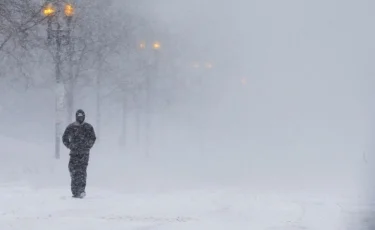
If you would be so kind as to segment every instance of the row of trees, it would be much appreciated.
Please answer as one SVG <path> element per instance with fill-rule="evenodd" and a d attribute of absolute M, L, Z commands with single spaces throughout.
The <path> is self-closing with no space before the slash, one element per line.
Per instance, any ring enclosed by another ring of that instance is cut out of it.
<path fill-rule="evenodd" d="M 165 49 L 163 41 L 173 41 L 168 36 L 168 32 L 163 31 L 156 25 L 151 24 L 152 17 L 143 15 L 134 7 L 137 3 L 133 1 L 127 1 L 129 11 L 117 12 L 115 7 L 111 1 L 91 0 L 81 0 L 72 3 L 75 13 L 71 21 L 70 43 L 62 47 L 61 56 L 61 72 L 64 89 L 64 109 L 66 116 L 66 122 L 70 122 L 73 116 L 76 98 L 84 96 L 81 92 L 83 88 L 95 88 L 97 107 L 96 129 L 100 137 L 102 103 L 109 98 L 122 104 L 124 117 L 129 110 L 137 110 L 138 114 L 161 108 L 176 99 L 176 68 L 172 68 L 174 64 L 173 49 Z M 39 0 L 3 0 L 0 4 L 0 78 L 15 82 L 22 83 L 26 89 L 47 88 L 54 90 L 56 84 L 54 66 L 56 59 L 55 47 L 48 44 L 46 31 L 48 19 L 41 13 L 46 3 Z M 160 41 L 161 49 L 155 50 L 150 47 L 155 41 Z M 123 139 L 127 128 L 123 124 Z M 143 42 L 147 43 L 146 47 L 139 46 Z"/>
<path fill-rule="evenodd" d="M 144 12 L 143 5 L 139 11 L 136 1 L 123 1 L 127 6 L 118 11 L 112 1 L 90 0 L 80 0 L 72 3 L 75 11 L 70 23 L 70 41 L 61 48 L 61 73 L 64 90 L 64 104 L 65 122 L 71 122 L 75 109 L 82 106 L 76 106 L 76 99 L 84 97 L 84 89 L 94 89 L 96 96 L 96 128 L 100 141 L 103 104 L 109 101 L 119 104 L 122 108 L 123 120 L 121 135 L 121 139 L 125 141 L 127 128 L 125 124 L 128 113 L 135 110 L 137 127 L 143 122 L 145 126 L 149 126 L 148 114 L 161 111 L 172 104 L 183 104 L 192 94 L 197 95 L 202 102 L 202 97 L 197 94 L 196 88 L 186 89 L 193 84 L 200 84 L 201 80 L 207 76 L 202 76 L 203 70 L 207 74 L 208 69 L 203 68 L 199 69 L 192 68 L 193 61 L 185 59 L 189 47 L 185 47 L 183 38 L 172 36 L 157 23 L 152 16 Z M 0 79 L 23 85 L 25 89 L 49 89 L 54 90 L 56 83 L 54 65 L 56 61 L 56 48 L 48 43 L 47 32 L 48 19 L 41 13 L 46 3 L 39 0 L 3 0 L 0 4 Z M 145 119 L 141 120 L 142 114 L 146 114 Z M 156 41 L 159 47 L 152 47 Z"/>

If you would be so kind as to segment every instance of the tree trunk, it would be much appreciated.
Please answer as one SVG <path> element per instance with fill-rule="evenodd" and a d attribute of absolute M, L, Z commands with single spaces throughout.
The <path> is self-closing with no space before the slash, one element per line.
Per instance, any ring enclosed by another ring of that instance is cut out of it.
<path fill-rule="evenodd" d="M 150 149 L 151 121 L 151 89 L 151 78 L 152 72 L 150 68 L 151 67 L 149 67 L 146 78 L 146 100 L 145 119 L 145 141 L 144 145 L 145 149 L 145 153 L 146 157 L 149 157 L 150 153 L 149 154 Z"/>
<path fill-rule="evenodd" d="M 68 36 L 69 41 L 68 54 L 69 60 L 68 67 L 69 75 L 67 88 L 66 93 L 67 93 L 66 97 L 67 107 L 67 122 L 68 124 L 72 122 L 72 118 L 74 121 L 74 106 L 75 86 L 75 78 L 73 70 L 73 52 L 74 52 L 73 48 L 73 44 L 71 39 L 70 30 L 69 32 L 69 38 Z"/>
<path fill-rule="evenodd" d="M 101 78 L 102 70 L 101 63 L 99 65 L 97 76 L 96 79 L 96 126 L 97 124 L 96 130 L 97 142 L 101 141 L 100 140 L 101 130 Z M 100 61 L 98 61 L 101 62 L 101 58 Z"/>
<path fill-rule="evenodd" d="M 138 105 L 137 104 L 135 108 L 136 115 L 135 113 L 136 122 L 135 120 L 136 124 L 136 142 L 138 149 L 140 145 L 140 137 L 141 121 L 141 113 L 140 109 Z"/>
<path fill-rule="evenodd" d="M 74 119 L 74 84 L 69 84 L 69 88 L 66 91 L 66 99 L 67 119 L 66 117 L 67 124 L 71 123 Z"/>
<path fill-rule="evenodd" d="M 55 61 L 56 87 L 56 110 L 55 131 L 55 158 L 58 159 L 60 158 L 60 146 L 62 130 L 63 115 L 64 105 L 65 92 L 65 88 L 63 82 L 62 83 L 61 68 L 61 38 L 59 33 L 60 29 L 60 25 L 58 23 L 58 32 L 56 38 L 56 57 Z"/>
<path fill-rule="evenodd" d="M 127 128 L 126 124 L 127 118 L 127 106 L 126 93 L 124 93 L 124 97 L 122 105 L 122 122 L 121 139 L 121 145 L 124 146 L 125 146 L 127 141 L 126 140 L 126 134 Z"/>

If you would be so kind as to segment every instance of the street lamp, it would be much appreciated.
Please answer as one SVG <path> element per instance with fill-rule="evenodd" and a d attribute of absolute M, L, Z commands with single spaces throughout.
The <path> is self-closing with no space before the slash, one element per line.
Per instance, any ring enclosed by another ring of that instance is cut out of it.
<path fill-rule="evenodd" d="M 155 42 L 154 42 L 152 47 L 153 47 L 154 50 L 159 50 L 161 48 L 161 44 L 157 41 Z"/>
<path fill-rule="evenodd" d="M 64 12 L 65 16 L 69 17 L 70 19 L 74 14 L 74 6 L 73 8 L 72 4 L 68 3 L 66 4 L 65 5 Z"/>
<path fill-rule="evenodd" d="M 147 65 L 145 69 L 147 71 L 146 74 L 145 84 L 146 92 L 146 109 L 145 113 L 147 114 L 145 125 L 146 133 L 145 139 L 146 155 L 147 157 L 149 154 L 149 149 L 150 137 L 151 123 L 152 99 L 152 92 L 153 88 L 152 87 L 152 83 L 153 79 L 157 78 L 158 74 L 158 67 L 159 57 L 161 48 L 161 43 L 158 41 L 150 42 L 146 43 L 146 41 L 141 41 L 138 45 L 139 49 L 143 50 L 142 53 L 147 53 L 148 57 L 152 57 L 153 61 L 148 61 Z M 138 133 L 140 128 L 139 125 L 139 117 L 137 117 L 137 131 Z M 123 131 L 125 134 L 125 129 Z"/>
<path fill-rule="evenodd" d="M 153 42 L 151 47 L 152 47 L 153 50 L 157 50 L 161 49 L 161 43 L 157 41 L 156 41 L 154 42 Z M 146 49 L 147 47 L 146 43 L 147 42 L 143 41 L 139 43 L 138 46 L 140 49 Z"/>
<path fill-rule="evenodd" d="M 56 11 L 56 10 L 52 4 L 53 3 L 49 3 L 44 7 L 42 12 L 45 17 L 49 17 L 54 16 L 54 15 Z"/>
<path fill-rule="evenodd" d="M 190 66 L 193 77 L 187 80 L 187 84 L 195 86 L 191 88 L 193 95 L 197 95 L 197 101 L 200 106 L 205 106 L 204 101 L 205 98 L 204 95 L 207 84 L 207 79 L 206 74 L 212 73 L 212 70 L 214 67 L 213 63 L 208 61 L 200 61 L 202 62 L 195 61 Z M 202 131 L 203 132 L 199 132 L 198 148 L 200 149 L 201 154 L 204 154 L 205 150 L 205 133 Z M 205 121 L 203 118 L 199 118 L 201 119 L 196 120 L 198 126 L 203 127 L 204 127 Z"/>
<path fill-rule="evenodd" d="M 55 66 L 56 90 L 56 106 L 55 135 L 55 158 L 59 159 L 60 157 L 61 127 L 63 119 L 64 98 L 65 94 L 65 89 L 61 74 L 62 54 L 62 45 L 69 45 L 68 55 L 71 62 L 72 56 L 71 38 L 70 34 L 71 30 L 70 26 L 72 18 L 74 14 L 74 8 L 72 4 L 64 2 L 58 1 L 53 2 L 48 1 L 42 10 L 42 14 L 47 18 L 47 37 L 48 45 L 50 46 L 54 45 L 56 49 L 54 56 Z M 66 19 L 66 25 L 65 30 L 60 22 L 62 17 L 57 13 L 62 12 L 62 8 L 65 15 L 61 15 Z M 71 63 L 69 63 L 69 64 L 71 68 Z"/>

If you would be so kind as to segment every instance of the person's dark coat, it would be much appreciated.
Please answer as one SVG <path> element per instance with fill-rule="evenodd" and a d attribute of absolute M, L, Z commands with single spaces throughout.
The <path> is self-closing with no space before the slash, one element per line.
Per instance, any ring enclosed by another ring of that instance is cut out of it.
<path fill-rule="evenodd" d="M 64 132 L 62 139 L 64 144 L 70 151 L 69 170 L 71 178 L 71 190 L 74 198 L 83 198 L 86 193 L 85 193 L 87 174 L 87 165 L 88 167 L 90 149 L 92 148 L 96 140 L 95 132 L 92 126 L 88 123 L 84 122 L 85 118 L 85 114 L 82 110 L 78 110 L 76 114 L 76 121 L 68 126 Z"/>
<path fill-rule="evenodd" d="M 68 126 L 65 131 L 63 135 L 63 142 L 66 147 L 71 150 L 71 155 L 78 154 L 88 153 L 93 146 L 96 140 L 96 136 L 93 128 L 91 124 L 83 122 L 82 124 L 76 121 Z"/>

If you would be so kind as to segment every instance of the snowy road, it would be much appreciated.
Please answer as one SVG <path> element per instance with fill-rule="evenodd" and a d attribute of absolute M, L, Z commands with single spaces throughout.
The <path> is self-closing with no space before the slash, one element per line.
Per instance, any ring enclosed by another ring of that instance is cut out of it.
<path fill-rule="evenodd" d="M 84 200 L 71 199 L 69 188 L 70 179 L 67 169 L 68 156 L 64 156 L 57 162 L 48 153 L 48 148 L 34 144 L 19 143 L 7 138 L 3 144 L 10 147 L 9 154 L 3 156 L 0 165 L 0 230 L 155 230 L 301 230 L 364 230 L 369 213 L 375 209 L 363 204 L 363 199 L 355 192 L 349 192 L 344 189 L 329 190 L 320 185 L 321 191 L 312 191 L 313 186 L 302 191 L 292 188 L 284 192 L 276 191 L 276 185 L 263 190 L 251 181 L 229 184 L 224 182 L 234 180 L 237 175 L 227 175 L 229 171 L 214 176 L 206 174 L 211 170 L 199 171 L 198 165 L 194 164 L 195 170 L 187 169 L 185 175 L 181 169 L 183 163 L 168 164 L 177 167 L 171 168 L 157 161 L 138 160 L 124 155 L 94 154 L 89 169 L 87 196 Z M 23 154 L 26 149 L 34 154 Z M 221 180 L 214 181 L 215 177 Z"/>
<path fill-rule="evenodd" d="M 19 230 L 23 229 L 34 230 L 50 229 L 59 230 L 94 230 L 98 229 L 119 230 L 170 230 L 174 229 L 185 230 L 213 229 L 218 230 L 246 230 L 250 229 L 261 230 L 300 230 L 304 229 L 319 230 L 341 230 L 358 224 L 358 220 L 350 216 L 354 213 L 359 215 L 359 207 L 351 203 L 329 197 L 291 194 L 285 196 L 278 194 L 255 194 L 238 189 L 216 190 L 195 190 L 164 193 L 135 193 L 131 194 L 119 193 L 97 189 L 89 189 L 87 198 L 83 200 L 76 200 L 71 198 L 66 190 L 61 188 L 36 190 L 25 187 L 17 187 L 8 185 L 0 188 L 0 230 Z M 355 229 L 361 229 L 356 225 Z"/>

